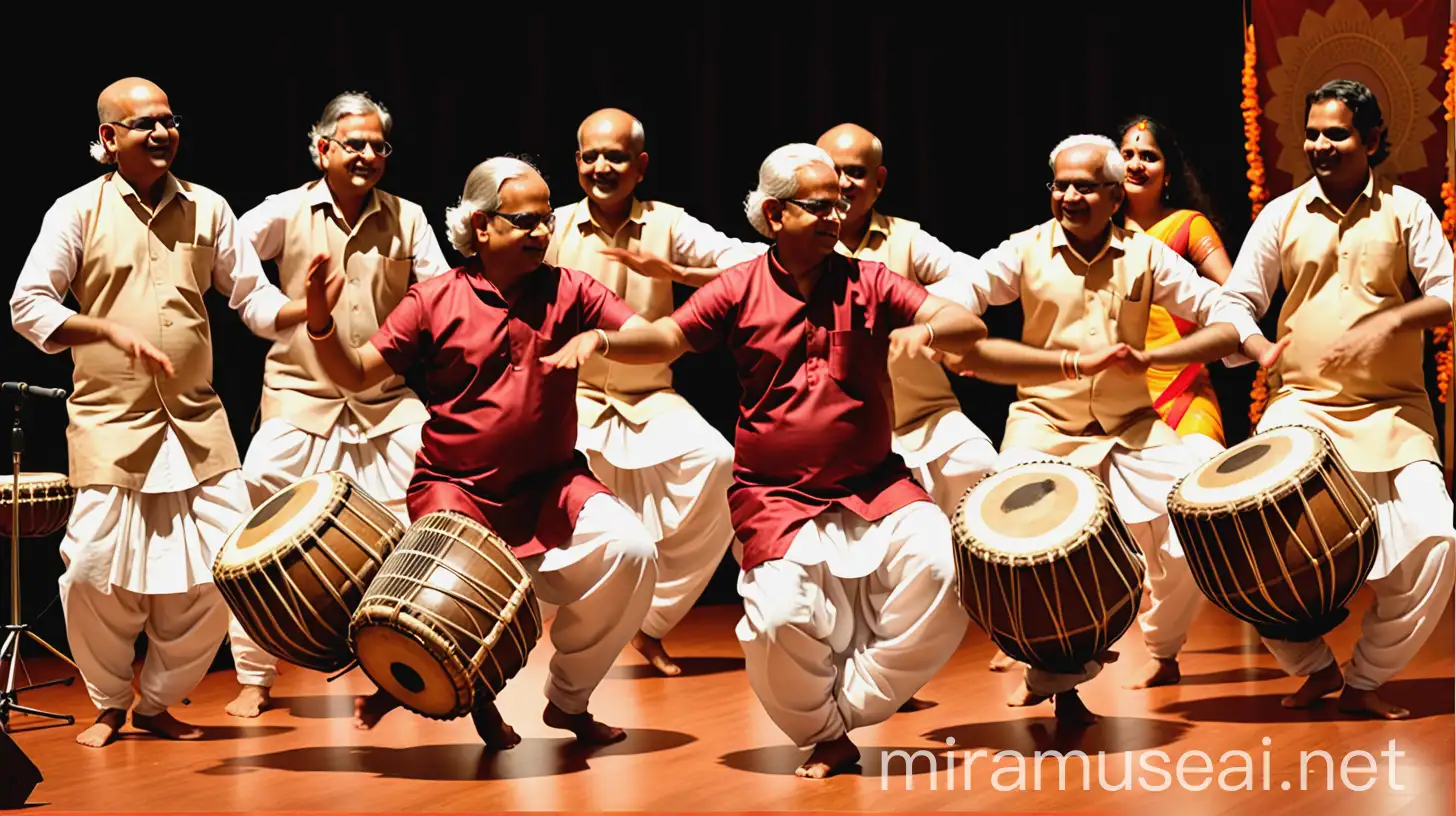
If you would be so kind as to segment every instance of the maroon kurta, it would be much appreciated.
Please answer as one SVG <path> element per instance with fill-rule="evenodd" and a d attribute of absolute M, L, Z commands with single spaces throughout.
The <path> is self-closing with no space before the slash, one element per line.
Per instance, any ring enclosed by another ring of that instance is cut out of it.
<path fill-rule="evenodd" d="M 725 271 L 694 294 L 672 317 L 697 352 L 723 341 L 733 352 L 743 393 L 735 438 L 734 484 L 729 492 L 732 521 L 744 549 L 743 570 L 785 555 L 800 525 L 836 504 L 871 522 L 916 501 L 930 499 L 891 448 L 891 418 L 884 398 L 889 332 L 910 323 L 929 292 L 877 263 L 832 256 L 806 302 L 789 276 L 768 253 Z"/>
<path fill-rule="evenodd" d="M 543 265 L 530 274 L 510 303 L 472 264 L 412 286 L 371 340 L 391 368 L 400 375 L 417 362 L 424 368 L 425 386 L 420 395 L 431 414 L 422 431 L 422 444 L 406 499 L 412 520 L 443 508 L 462 511 L 494 529 L 522 558 L 568 542 L 582 504 L 591 496 L 608 491 L 589 471 L 586 459 L 576 451 L 576 370 L 552 368 L 539 361 L 579 333 L 596 328 L 617 329 L 635 313 L 610 291 L 585 273 Z"/>

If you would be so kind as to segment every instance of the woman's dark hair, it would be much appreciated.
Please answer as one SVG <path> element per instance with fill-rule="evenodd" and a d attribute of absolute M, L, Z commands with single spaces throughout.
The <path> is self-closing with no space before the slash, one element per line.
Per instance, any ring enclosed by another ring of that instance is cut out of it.
<path fill-rule="evenodd" d="M 1177 209 L 1188 209 L 1202 213 L 1221 232 L 1221 225 L 1212 208 L 1211 201 L 1203 189 L 1194 170 L 1187 160 L 1171 126 L 1145 115 L 1138 115 L 1128 119 L 1117 128 L 1112 138 L 1121 150 L 1122 140 L 1129 131 L 1144 123 L 1146 131 L 1152 135 L 1164 157 L 1167 183 L 1163 193 L 1163 199 L 1166 206 Z"/>
<path fill-rule="evenodd" d="M 1390 144 L 1387 131 L 1383 126 L 1383 116 L 1377 99 L 1368 87 L 1357 81 L 1339 79 L 1328 82 L 1306 96 L 1305 117 L 1314 105 L 1330 100 L 1338 100 L 1352 112 L 1354 126 L 1364 144 L 1372 128 L 1380 127 L 1380 144 L 1369 159 L 1370 167 L 1377 166 L 1389 157 Z"/>

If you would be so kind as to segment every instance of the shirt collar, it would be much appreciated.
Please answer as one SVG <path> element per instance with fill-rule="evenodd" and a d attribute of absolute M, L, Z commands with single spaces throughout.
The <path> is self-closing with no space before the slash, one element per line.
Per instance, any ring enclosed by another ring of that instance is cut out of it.
<path fill-rule="evenodd" d="M 1120 253 L 1124 251 L 1124 239 L 1127 232 L 1114 223 L 1110 224 L 1107 240 L 1099 251 L 1090 259 L 1085 259 L 1071 246 L 1065 231 L 1061 226 L 1059 222 L 1054 219 L 1052 223 L 1053 227 L 1053 234 L 1052 245 L 1054 251 L 1059 248 L 1064 248 L 1074 256 L 1089 266 L 1094 264 L 1110 251 L 1114 250 Z"/>
<path fill-rule="evenodd" d="M 153 210 L 154 213 L 159 212 L 177 195 L 190 200 L 191 194 L 183 188 L 174 175 L 169 172 L 164 176 L 162 191 L 157 204 Z M 134 198 L 140 203 L 140 197 L 135 189 L 122 175 L 119 171 L 114 171 L 111 175 L 111 181 L 123 198 Z"/>
<path fill-rule="evenodd" d="M 591 213 L 591 209 L 587 199 L 582 199 L 574 209 L 570 224 L 583 232 L 588 232 L 594 229 L 609 237 L 612 237 L 602 225 L 598 223 Z M 642 202 L 634 197 L 631 206 L 627 223 L 643 224 L 645 220 L 645 208 Z"/>
<path fill-rule="evenodd" d="M 1328 198 L 1318 178 L 1314 176 L 1308 183 L 1310 187 L 1310 195 L 1306 203 L 1306 208 L 1312 208 L 1316 206 L 1317 202 L 1321 202 L 1338 212 L 1338 208 Z M 1361 191 L 1351 204 L 1351 211 L 1363 199 L 1374 199 L 1376 188 L 1375 177 L 1373 171 L 1367 174 L 1366 182 Z"/>
<path fill-rule="evenodd" d="M 334 200 L 326 180 L 321 178 L 311 184 L 308 193 L 308 204 L 310 208 L 327 207 L 341 223 L 346 223 L 342 213 Z M 375 195 L 375 190 L 371 189 L 359 218 L 354 225 L 356 229 L 372 215 L 380 211 L 379 196 Z"/>

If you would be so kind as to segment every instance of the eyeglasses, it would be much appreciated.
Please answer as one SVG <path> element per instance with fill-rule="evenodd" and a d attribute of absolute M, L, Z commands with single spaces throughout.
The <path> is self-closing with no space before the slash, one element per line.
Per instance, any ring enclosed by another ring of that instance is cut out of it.
<path fill-rule="evenodd" d="M 555 218 L 554 212 L 545 214 L 529 212 L 510 213 L 495 211 L 487 211 L 486 216 L 497 216 L 511 223 L 515 228 L 527 232 L 533 232 L 538 225 L 545 224 L 548 231 L 554 230 Z"/>
<path fill-rule="evenodd" d="M 841 198 L 835 199 L 821 198 L 819 199 L 782 199 L 783 203 L 793 204 L 803 209 L 807 212 L 817 217 L 827 217 L 832 211 L 843 215 L 847 214 L 851 206 L 850 202 L 846 199 Z"/>
<path fill-rule="evenodd" d="M 1069 181 L 1057 180 L 1045 183 L 1046 188 L 1053 193 L 1065 194 L 1068 188 L 1074 188 L 1081 195 L 1086 196 L 1102 187 L 1120 186 L 1118 182 L 1107 182 Z"/>
<path fill-rule="evenodd" d="M 362 154 L 367 146 L 371 148 L 374 154 L 379 157 L 386 157 L 392 154 L 393 150 L 392 145 L 386 140 L 369 140 L 356 138 L 341 140 L 331 137 L 324 137 L 339 145 L 351 154 Z"/>
<path fill-rule="evenodd" d="M 166 130 L 173 130 L 179 128 L 182 120 L 182 116 L 172 115 L 167 115 L 156 117 L 142 117 L 137 119 L 132 123 L 116 121 L 106 123 L 132 130 L 147 132 L 153 131 L 159 123 Z"/>

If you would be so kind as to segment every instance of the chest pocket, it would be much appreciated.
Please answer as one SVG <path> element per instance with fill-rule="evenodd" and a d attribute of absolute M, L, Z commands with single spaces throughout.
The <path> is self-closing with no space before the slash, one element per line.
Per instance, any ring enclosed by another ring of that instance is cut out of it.
<path fill-rule="evenodd" d="M 214 247 L 194 244 L 178 244 L 174 251 L 174 284 L 180 289 L 201 294 L 207 291 L 210 287 L 216 252 Z"/>

